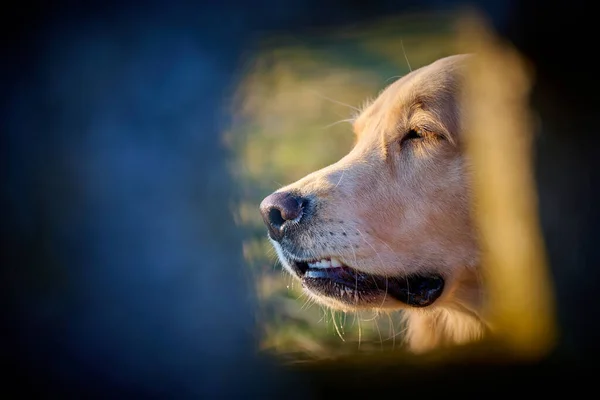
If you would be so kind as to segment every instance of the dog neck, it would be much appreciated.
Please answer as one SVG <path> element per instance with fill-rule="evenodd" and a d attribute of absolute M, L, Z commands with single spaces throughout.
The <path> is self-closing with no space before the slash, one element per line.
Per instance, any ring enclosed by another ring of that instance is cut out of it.
<path fill-rule="evenodd" d="M 414 309 L 406 310 L 404 314 L 407 325 L 406 338 L 409 349 L 417 354 L 441 347 L 464 344 L 482 339 L 489 329 L 481 316 L 482 303 L 480 281 L 473 269 L 463 275 L 448 300 L 436 307 L 429 309 Z"/>

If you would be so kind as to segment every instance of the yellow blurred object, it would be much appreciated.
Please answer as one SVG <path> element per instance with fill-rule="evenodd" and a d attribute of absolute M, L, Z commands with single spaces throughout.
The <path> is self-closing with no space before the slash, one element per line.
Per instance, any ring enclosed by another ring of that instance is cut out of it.
<path fill-rule="evenodd" d="M 481 231 L 483 255 L 483 270 L 486 277 L 486 289 L 489 296 L 489 316 L 494 330 L 499 339 L 514 351 L 515 356 L 528 358 L 543 356 L 552 346 L 555 337 L 554 304 L 537 211 L 537 201 L 532 166 L 533 117 L 529 110 L 528 98 L 532 80 L 532 74 L 523 58 L 507 44 L 498 40 L 480 18 L 470 16 L 458 22 L 461 47 L 478 55 L 469 66 L 463 100 L 467 109 L 465 134 L 468 153 L 472 161 L 476 219 Z"/>

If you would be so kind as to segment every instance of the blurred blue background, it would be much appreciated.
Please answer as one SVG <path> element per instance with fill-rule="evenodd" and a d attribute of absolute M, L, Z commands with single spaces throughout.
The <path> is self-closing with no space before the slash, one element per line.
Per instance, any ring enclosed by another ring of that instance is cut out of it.
<path fill-rule="evenodd" d="M 224 118 L 218 112 L 237 64 L 239 48 L 214 54 L 223 39 L 235 46 L 235 29 L 227 28 L 210 7 L 197 7 L 193 16 L 166 5 L 153 7 L 111 8 L 95 12 L 61 9 L 54 18 L 34 21 L 43 24 L 26 42 L 18 43 L 22 64 L 15 64 L 4 116 L 6 181 L 2 188 L 9 208 L 5 220 L 8 260 L 5 280 L 13 314 L 7 325 L 17 329 L 19 344 L 27 351 L 19 358 L 25 369 L 33 365 L 47 372 L 48 381 L 65 380 L 76 387 L 95 383 L 156 393 L 194 393 L 233 390 L 245 379 L 244 370 L 234 371 L 232 362 L 249 358 L 253 347 L 252 297 L 247 290 L 236 230 L 232 229 L 227 200 L 231 195 L 218 133 Z"/>

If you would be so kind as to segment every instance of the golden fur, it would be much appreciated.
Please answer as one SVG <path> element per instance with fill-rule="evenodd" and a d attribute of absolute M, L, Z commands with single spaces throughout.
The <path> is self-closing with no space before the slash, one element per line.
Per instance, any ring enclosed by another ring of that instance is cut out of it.
<path fill-rule="evenodd" d="M 483 298 L 479 272 L 480 258 L 476 232 L 472 222 L 469 164 L 462 147 L 460 92 L 467 54 L 444 58 L 410 73 L 389 86 L 355 119 L 354 128 L 357 140 L 351 152 L 334 164 L 315 172 L 277 191 L 295 193 L 318 200 L 319 207 L 310 224 L 302 229 L 295 239 L 294 246 L 315 259 L 333 256 L 355 270 L 387 277 L 433 271 L 445 277 L 445 287 L 440 298 L 427 308 L 412 308 L 385 296 L 376 307 L 356 303 L 353 307 L 336 299 L 309 292 L 319 301 L 331 307 L 348 310 L 355 308 L 402 309 L 408 325 L 406 338 L 409 348 L 416 352 L 426 351 L 443 345 L 463 343 L 481 338 L 488 329 L 481 315 Z M 289 259 L 295 257 L 282 244 L 272 241 L 285 267 L 289 268 Z M 416 131 L 420 136 L 415 140 L 405 140 L 407 135 Z"/>

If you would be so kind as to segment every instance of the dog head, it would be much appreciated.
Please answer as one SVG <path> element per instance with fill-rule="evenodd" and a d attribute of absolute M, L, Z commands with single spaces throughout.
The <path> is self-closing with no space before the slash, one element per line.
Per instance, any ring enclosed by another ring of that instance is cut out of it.
<path fill-rule="evenodd" d="M 479 291 L 477 275 L 479 251 L 470 211 L 471 203 L 468 162 L 462 149 L 460 91 L 464 65 L 470 56 L 459 55 L 444 58 L 408 74 L 385 89 L 354 121 L 356 143 L 350 153 L 336 163 L 313 173 L 277 191 L 264 199 L 260 207 L 271 240 L 284 267 L 301 282 L 307 293 L 322 303 L 340 309 L 348 310 L 365 308 L 386 309 L 429 308 L 455 305 L 474 310 Z"/>

